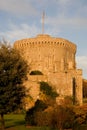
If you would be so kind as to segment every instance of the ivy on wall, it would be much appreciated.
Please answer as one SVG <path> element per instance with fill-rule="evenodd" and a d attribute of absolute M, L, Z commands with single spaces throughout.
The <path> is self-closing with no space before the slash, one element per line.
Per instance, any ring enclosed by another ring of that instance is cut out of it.
<path fill-rule="evenodd" d="M 55 98 L 59 95 L 58 94 L 52 87 L 53 86 L 50 86 L 47 82 L 41 81 L 40 84 L 40 91 L 44 92 L 42 93 L 53 98 Z"/>

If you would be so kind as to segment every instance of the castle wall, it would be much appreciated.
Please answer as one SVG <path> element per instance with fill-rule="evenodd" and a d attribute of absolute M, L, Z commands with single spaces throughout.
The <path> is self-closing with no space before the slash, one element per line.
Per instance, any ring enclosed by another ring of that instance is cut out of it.
<path fill-rule="evenodd" d="M 77 70 L 77 71 L 65 73 L 64 72 L 54 73 L 55 74 L 50 73 L 47 77 L 47 75 L 41 75 L 37 76 L 36 74 L 36 76 L 28 75 L 28 79 L 30 80 L 26 81 L 26 86 L 29 90 L 30 95 L 33 97 L 33 102 L 35 102 L 39 97 L 40 91 L 40 87 L 39 89 L 40 85 L 39 82 L 43 81 L 47 82 L 56 90 L 59 95 L 58 99 L 57 97 L 57 102 L 59 102 L 59 99 L 62 99 L 67 96 L 73 97 L 75 96 L 75 100 L 78 101 L 79 104 L 81 105 L 83 101 L 82 100 L 83 95 L 82 92 L 82 70 Z M 75 78 L 75 95 L 73 93 L 73 78 Z"/>
<path fill-rule="evenodd" d="M 73 78 L 75 78 L 76 100 L 77 99 L 78 99 L 80 104 L 82 103 L 82 74 L 81 70 L 77 70 L 76 67 L 75 57 L 76 51 L 76 45 L 73 43 L 65 39 L 59 38 L 55 38 L 51 37 L 48 35 L 38 35 L 37 37 L 33 38 L 25 39 L 17 41 L 14 43 L 14 47 L 20 51 L 20 53 L 28 63 L 30 68 L 30 71 L 35 70 L 39 70 L 44 74 L 41 78 L 41 76 L 29 76 L 29 80 L 26 85 L 26 86 L 30 87 L 30 85 L 34 85 L 35 83 L 37 87 L 38 86 L 37 83 L 39 80 L 44 81 L 46 81 L 52 84 L 56 89 L 58 93 L 61 97 L 69 95 L 69 96 L 73 96 Z M 35 98 L 36 97 L 38 96 L 38 91 L 35 90 L 37 89 L 32 89 L 36 94 Z M 31 87 L 33 88 L 35 87 Z M 34 93 L 33 95 L 35 95 Z"/>

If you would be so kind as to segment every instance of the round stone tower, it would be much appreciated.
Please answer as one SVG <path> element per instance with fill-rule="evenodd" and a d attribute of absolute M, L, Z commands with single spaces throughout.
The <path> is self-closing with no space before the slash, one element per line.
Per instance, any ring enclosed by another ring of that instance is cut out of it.
<path fill-rule="evenodd" d="M 76 45 L 67 40 L 60 38 L 55 38 L 48 35 L 38 35 L 37 37 L 33 38 L 26 39 L 20 40 L 15 42 L 14 47 L 21 51 L 25 58 L 28 62 L 30 66 L 31 70 L 39 70 L 43 72 L 45 74 L 47 74 L 49 72 L 55 72 L 66 71 L 71 69 L 75 69 L 76 68 L 75 57 L 76 49 Z"/>
<path fill-rule="evenodd" d="M 39 81 L 43 81 L 43 80 L 51 83 L 56 89 L 60 97 L 70 96 L 74 97 L 74 99 L 78 100 L 79 104 L 82 104 L 82 70 L 76 68 L 75 53 L 76 55 L 76 45 L 73 43 L 67 40 L 62 38 L 58 38 L 52 37 L 46 34 L 41 34 L 39 35 L 38 35 L 34 38 L 30 38 L 16 41 L 14 44 L 14 46 L 18 51 L 19 49 L 20 53 L 28 63 L 30 68 L 30 72 L 36 70 L 38 70 L 42 72 L 43 74 L 43 76 L 39 76 L 35 77 L 33 76 L 29 76 L 29 80 L 31 79 L 32 82 L 29 81 L 27 83 L 28 88 L 30 83 L 33 87 L 33 85 L 32 84 Z M 38 92 L 37 95 L 38 97 Z M 33 82 L 34 81 L 36 82 Z M 34 85 L 35 87 L 35 84 Z"/>

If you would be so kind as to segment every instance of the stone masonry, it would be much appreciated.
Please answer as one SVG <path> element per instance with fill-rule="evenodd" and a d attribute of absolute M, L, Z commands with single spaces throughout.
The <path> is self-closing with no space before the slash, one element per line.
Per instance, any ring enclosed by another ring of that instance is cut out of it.
<path fill-rule="evenodd" d="M 76 68 L 75 53 L 76 55 L 76 45 L 73 43 L 67 40 L 62 38 L 58 38 L 52 37 L 46 34 L 41 34 L 39 35 L 38 35 L 34 38 L 25 39 L 16 41 L 14 44 L 14 47 L 18 50 L 19 50 L 24 59 L 26 60 L 30 68 L 30 72 L 36 70 L 42 71 L 43 75 L 35 76 L 28 75 L 29 80 L 25 83 L 25 84 L 27 88 L 31 88 L 31 95 L 33 96 L 34 100 L 36 100 L 39 94 L 39 88 L 38 81 L 45 81 L 51 84 L 56 88 L 56 90 L 61 98 L 67 96 L 75 96 L 81 106 L 82 102 L 82 96 L 83 98 L 82 91 L 82 70 Z"/>

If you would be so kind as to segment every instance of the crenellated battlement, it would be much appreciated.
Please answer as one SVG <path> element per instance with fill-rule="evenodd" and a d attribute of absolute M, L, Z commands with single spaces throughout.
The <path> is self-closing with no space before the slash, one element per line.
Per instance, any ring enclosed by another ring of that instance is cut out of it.
<path fill-rule="evenodd" d="M 22 49 L 20 48 L 33 47 L 31 46 L 36 47 L 37 47 L 41 46 L 39 47 L 43 46 L 42 47 L 46 46 L 47 47 L 52 46 L 54 48 L 55 47 L 59 47 L 63 48 L 70 49 L 71 52 L 72 50 L 75 54 L 76 50 L 76 45 L 73 43 L 65 39 L 61 38 L 57 38 L 51 37 L 48 35 L 38 35 L 37 37 L 33 38 L 25 39 L 16 41 L 14 44 L 14 47 L 18 48 Z"/>

